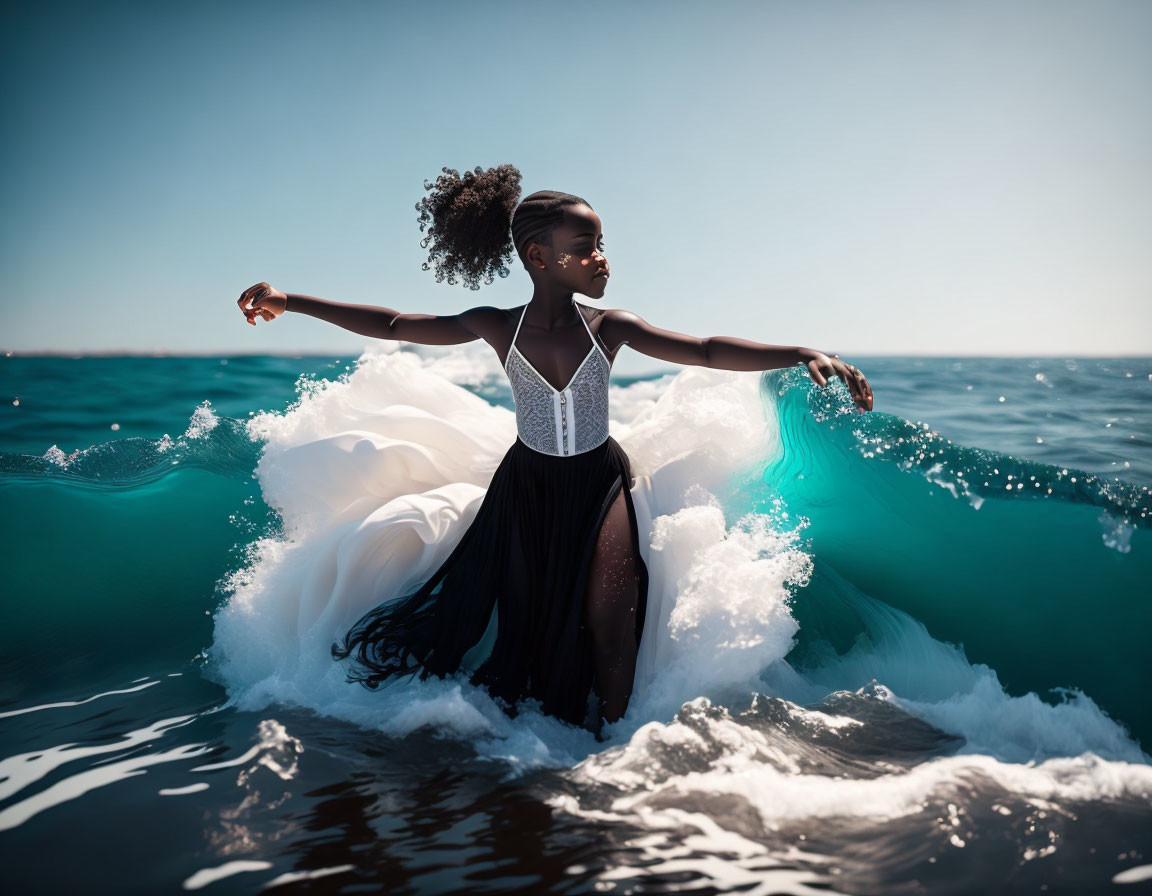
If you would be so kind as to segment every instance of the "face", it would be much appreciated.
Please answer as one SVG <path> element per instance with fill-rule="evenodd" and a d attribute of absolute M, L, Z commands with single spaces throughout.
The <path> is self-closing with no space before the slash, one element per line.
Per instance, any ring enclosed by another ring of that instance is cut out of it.
<path fill-rule="evenodd" d="M 550 258 L 546 258 L 548 268 L 551 272 L 556 283 L 591 298 L 603 297 L 606 288 L 609 268 L 604 253 L 604 245 L 600 219 L 592 209 L 584 205 L 566 205 L 564 219 L 552 231 L 552 248 L 541 247 Z"/>

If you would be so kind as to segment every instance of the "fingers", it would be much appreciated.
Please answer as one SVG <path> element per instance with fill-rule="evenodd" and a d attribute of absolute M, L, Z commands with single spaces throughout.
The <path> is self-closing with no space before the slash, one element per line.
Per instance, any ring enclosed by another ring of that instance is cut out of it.
<path fill-rule="evenodd" d="M 847 385 L 855 403 L 859 406 L 863 406 L 865 402 L 863 391 L 859 381 L 859 376 L 855 369 L 845 365 L 841 373 L 841 377 Z"/>
<path fill-rule="evenodd" d="M 238 304 L 241 309 L 245 309 L 249 302 L 254 302 L 266 296 L 272 288 L 267 282 L 261 282 L 250 287 L 243 292 L 238 300 Z"/>
<path fill-rule="evenodd" d="M 841 373 L 841 378 L 845 383 L 853 397 L 858 403 L 862 400 L 862 390 L 859 383 L 859 378 L 855 370 L 846 365 Z"/>
<path fill-rule="evenodd" d="M 238 301 L 239 306 L 244 310 L 257 290 L 262 284 L 256 284 L 243 291 Z"/>
<path fill-rule="evenodd" d="M 865 410 L 871 410 L 873 406 L 873 395 L 872 390 L 865 377 L 858 369 L 848 364 L 848 368 L 854 376 L 857 382 L 860 404 Z"/>
<path fill-rule="evenodd" d="M 259 315 L 264 321 L 271 321 L 275 319 L 275 315 L 267 309 L 261 308 L 255 308 L 257 309 L 244 311 L 246 318 L 251 325 L 256 325 L 256 316 Z"/>
<path fill-rule="evenodd" d="M 859 406 L 865 410 L 871 410 L 873 406 L 873 396 L 871 388 L 864 376 L 858 369 L 851 365 L 846 365 L 847 373 L 852 377 L 853 389 L 853 396 Z"/>
<path fill-rule="evenodd" d="M 870 411 L 873 409 L 874 399 L 873 392 L 871 388 L 863 374 L 859 374 L 859 376 L 862 388 L 864 399 L 866 403 L 864 406 L 866 410 Z"/>
<path fill-rule="evenodd" d="M 826 357 L 814 359 L 808 363 L 809 374 L 815 382 L 822 387 L 826 386 L 828 381 L 826 376 L 830 374 L 838 377 L 846 384 L 855 404 L 863 410 L 872 410 L 874 400 L 871 388 L 864 376 L 857 368 L 842 361 L 834 354 L 831 359 Z"/>
<path fill-rule="evenodd" d="M 256 315 L 258 314 L 266 321 L 271 321 L 276 316 L 266 309 L 260 307 L 259 302 L 269 294 L 272 288 L 269 283 L 263 281 L 245 289 L 238 300 L 238 305 L 244 314 L 249 324 L 256 326 Z"/>

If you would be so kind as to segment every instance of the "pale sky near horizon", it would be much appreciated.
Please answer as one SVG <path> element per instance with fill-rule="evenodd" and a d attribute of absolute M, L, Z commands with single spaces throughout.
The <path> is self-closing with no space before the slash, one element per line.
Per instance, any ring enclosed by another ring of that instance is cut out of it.
<path fill-rule="evenodd" d="M 531 281 L 516 261 L 510 277 L 473 292 L 425 273 L 415 205 L 440 169 L 514 164 L 523 172 L 523 193 L 554 188 L 585 196 L 600 214 L 613 277 L 602 304 L 634 310 L 656 326 L 702 336 L 725 335 L 859 355 L 1150 354 L 1152 338 L 1152 2 L 830 0 L 686 3 L 432 3 L 36 4 L 3 13 L 3 209 L 0 255 L 0 351 L 357 352 L 370 340 L 299 314 L 250 328 L 234 304 L 243 288 L 265 279 L 283 290 L 422 313 L 454 313 L 482 303 L 510 307 L 531 297 Z M 664 363 L 620 353 L 625 371 Z"/>

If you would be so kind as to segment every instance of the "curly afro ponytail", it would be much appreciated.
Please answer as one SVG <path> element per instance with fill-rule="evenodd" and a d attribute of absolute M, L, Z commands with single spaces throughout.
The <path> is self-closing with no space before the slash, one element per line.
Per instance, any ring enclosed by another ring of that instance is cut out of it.
<path fill-rule="evenodd" d="M 485 170 L 479 166 L 462 174 L 445 166 L 434 184 L 425 182 L 425 189 L 432 192 L 417 203 L 421 231 L 429 229 L 420 246 L 430 248 L 428 259 L 422 266 L 423 270 L 436 269 L 436 281 L 455 285 L 458 276 L 469 289 L 477 290 L 483 277 L 486 284 L 494 283 L 494 274 L 504 278 L 510 274 L 507 265 L 514 249 L 527 267 L 525 252 L 529 241 L 552 246 L 552 229 L 564 220 L 564 206 L 580 204 L 591 208 L 591 204 L 577 195 L 553 191 L 537 191 L 519 202 L 521 173 L 513 165 L 505 164 Z"/>
<path fill-rule="evenodd" d="M 421 231 L 429 230 L 420 245 L 429 249 L 428 260 L 421 266 L 425 270 L 435 267 L 437 281 L 455 285 L 458 277 L 472 290 L 478 289 L 482 278 L 486 284 L 492 284 L 495 274 L 505 279 L 509 274 L 507 263 L 512 259 L 511 221 L 520 193 L 521 174 L 515 166 L 505 164 L 485 170 L 479 166 L 461 176 L 458 171 L 444 167 L 434 183 L 425 182 L 425 189 L 432 192 L 417 203 Z"/>

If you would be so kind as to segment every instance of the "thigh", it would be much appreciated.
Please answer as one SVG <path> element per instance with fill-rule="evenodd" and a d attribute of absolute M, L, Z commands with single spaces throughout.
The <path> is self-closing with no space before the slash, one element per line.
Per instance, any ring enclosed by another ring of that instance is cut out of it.
<path fill-rule="evenodd" d="M 623 485 L 604 518 L 593 553 L 588 576 L 585 603 L 585 617 L 594 638 L 599 642 L 608 641 L 626 643 L 634 637 L 638 593 L 635 551 Z"/>

